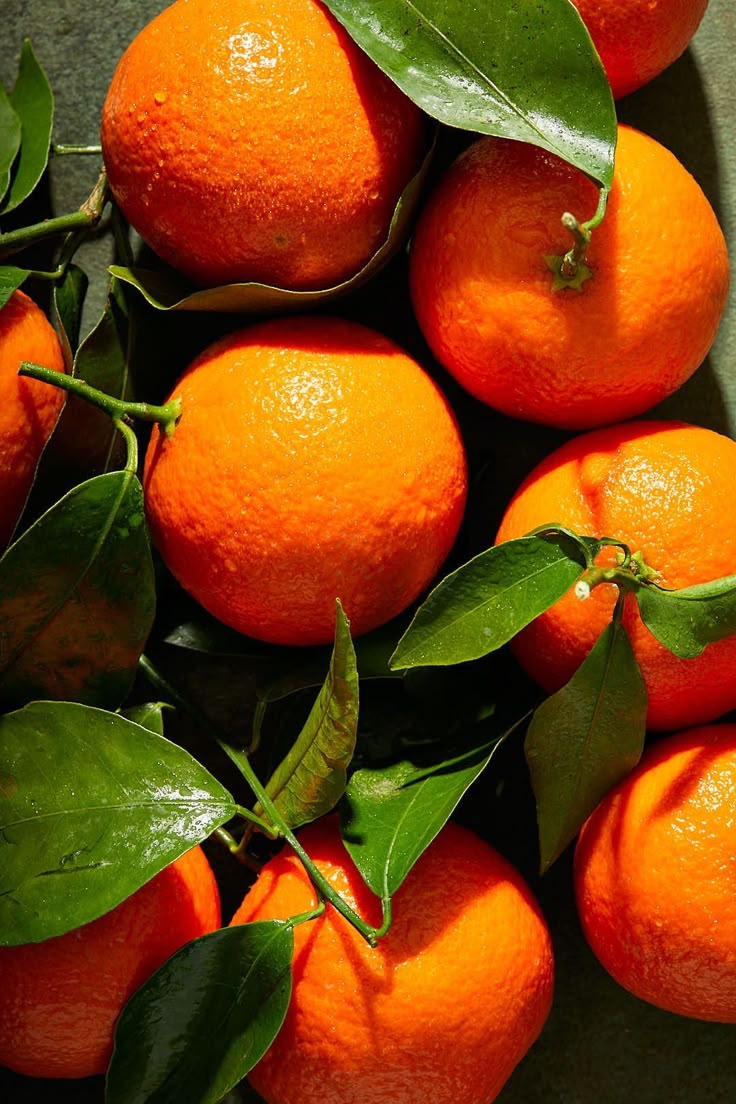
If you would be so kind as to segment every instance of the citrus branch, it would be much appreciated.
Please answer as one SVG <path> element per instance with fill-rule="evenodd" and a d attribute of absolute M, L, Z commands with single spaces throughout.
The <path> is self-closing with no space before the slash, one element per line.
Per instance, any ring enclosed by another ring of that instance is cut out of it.
<path fill-rule="evenodd" d="M 84 399 L 101 409 L 117 421 L 130 418 L 159 423 L 167 437 L 172 436 L 181 413 L 181 400 L 176 398 L 161 406 L 147 403 L 128 401 L 113 397 L 91 386 L 81 379 L 29 362 L 24 360 L 19 369 L 18 374 L 55 386 Z"/>
<path fill-rule="evenodd" d="M 56 235 L 83 230 L 88 231 L 98 225 L 109 196 L 106 174 L 103 169 L 91 194 L 77 211 L 4 233 L 0 233 L 0 256 L 6 256 L 19 251 L 39 240 Z"/>

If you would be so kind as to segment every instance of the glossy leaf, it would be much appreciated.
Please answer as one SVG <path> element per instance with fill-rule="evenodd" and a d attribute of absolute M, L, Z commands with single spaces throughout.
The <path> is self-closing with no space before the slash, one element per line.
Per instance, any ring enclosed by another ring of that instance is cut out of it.
<path fill-rule="evenodd" d="M 11 171 L 20 147 L 22 129 L 20 120 L 2 84 L 0 84 L 0 202 L 6 194 L 10 183 Z"/>
<path fill-rule="evenodd" d="M 14 168 L 11 185 L 4 203 L 2 213 L 6 214 L 21 204 L 33 191 L 40 180 L 48 163 L 54 114 L 54 101 L 52 91 L 45 73 L 35 56 L 30 40 L 25 40 L 21 54 L 18 76 L 13 90 L 9 95 L 10 101 L 21 122 L 22 128 L 22 138 L 18 159 Z"/>
<path fill-rule="evenodd" d="M 0 698 L 15 705 L 33 698 L 65 699 L 117 708 L 128 692 L 153 621 L 155 606 L 153 567 L 144 520 L 142 488 L 136 476 L 126 471 L 99 476 L 75 488 L 47 512 L 8 549 L 0 563 Z"/>
<path fill-rule="evenodd" d="M 291 994 L 292 926 L 284 921 L 273 920 L 235 926 L 211 933 L 181 948 L 133 995 L 121 1014 L 115 1033 L 115 1048 L 107 1079 L 105 1104 L 215 1104 L 254 1067 L 274 1040 L 286 1015 Z"/>
<path fill-rule="evenodd" d="M 396 892 L 416 861 L 446 823 L 465 792 L 484 769 L 505 738 L 505 734 L 481 743 L 469 736 L 426 754 L 424 759 L 404 760 L 388 767 L 362 768 L 354 772 L 349 781 L 341 814 L 341 829 L 345 845 L 368 887 L 377 895 L 386 898 Z"/>
<path fill-rule="evenodd" d="M 502 543 L 477 556 L 440 582 L 419 609 L 390 661 L 393 670 L 431 665 L 449 665 L 479 658 L 499 648 L 564 595 L 584 571 L 584 559 L 572 540 L 561 536 L 529 536 Z"/>
<path fill-rule="evenodd" d="M 0 310 L 4 307 L 16 290 L 20 288 L 29 274 L 29 271 L 12 266 L 0 266 Z"/>
<path fill-rule="evenodd" d="M 231 795 L 188 752 L 118 715 L 74 703 L 35 702 L 19 711 L 0 717 L 0 943 L 9 945 L 43 940 L 72 929 L 107 912 L 235 813 Z"/>
<path fill-rule="evenodd" d="M 418 172 L 407 185 L 399 200 L 391 222 L 386 240 L 362 269 L 350 279 L 332 287 L 313 291 L 293 291 L 257 283 L 238 283 L 199 290 L 170 269 L 158 271 L 112 265 L 108 271 L 117 279 L 136 288 L 151 306 L 160 310 L 212 311 L 232 313 L 252 313 L 298 311 L 351 293 L 372 278 L 397 252 L 407 238 L 433 151 L 433 146 L 427 154 Z"/>
<path fill-rule="evenodd" d="M 79 340 L 82 312 L 89 282 L 86 273 L 76 265 L 70 263 L 61 279 L 55 283 L 53 295 L 54 309 L 67 360 L 67 370 L 71 369 Z"/>
<path fill-rule="evenodd" d="M 612 95 L 602 66 L 576 8 L 567 0 L 495 0 L 490 4 L 472 4 L 464 0 L 325 0 L 327 6 L 376 64 L 429 115 L 451 126 L 533 143 L 571 163 L 607 187 L 611 187 L 616 136 L 616 116 Z"/>
<path fill-rule="evenodd" d="M 53 449 L 64 458 L 65 466 L 77 471 L 81 476 L 98 474 L 118 468 L 124 464 L 126 452 L 122 438 L 115 428 L 109 415 L 78 396 L 69 395 L 54 434 Z M 78 349 L 74 362 L 74 374 L 92 386 L 115 398 L 132 399 L 127 351 L 128 335 L 128 322 L 114 295 L 109 295 L 100 320 Z"/>
<path fill-rule="evenodd" d="M 347 767 L 354 754 L 357 731 L 359 688 L 356 660 L 347 620 L 338 601 L 335 640 L 328 674 L 299 736 L 267 783 L 266 791 L 289 826 L 298 827 L 318 818 L 336 805 L 345 790 Z M 260 803 L 253 809 L 259 817 L 265 815 Z"/>
<path fill-rule="evenodd" d="M 642 586 L 637 590 L 636 595 L 642 619 L 652 633 L 667 649 L 680 658 L 693 658 L 701 654 L 708 644 L 736 634 L 736 574 L 713 581 L 675 591 L 668 591 L 656 586 Z"/>
<path fill-rule="evenodd" d="M 172 708 L 165 702 L 150 702 L 136 705 L 120 711 L 120 715 L 128 720 L 137 724 L 160 736 L 164 736 L 164 710 Z"/>
<path fill-rule="evenodd" d="M 525 749 L 537 804 L 541 865 L 545 872 L 575 837 L 587 818 L 606 793 L 638 763 L 644 744 L 647 703 L 646 689 L 625 628 L 618 618 L 613 619 L 570 681 L 536 710 L 527 734 Z"/>

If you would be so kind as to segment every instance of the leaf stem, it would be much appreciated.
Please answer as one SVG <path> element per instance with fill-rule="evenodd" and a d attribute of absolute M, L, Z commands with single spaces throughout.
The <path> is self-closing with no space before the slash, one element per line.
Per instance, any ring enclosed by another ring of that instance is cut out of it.
<path fill-rule="evenodd" d="M 106 174 L 103 170 L 89 196 L 77 211 L 49 219 L 5 233 L 0 233 L 0 256 L 7 256 L 23 249 L 35 242 L 51 236 L 82 230 L 87 231 L 97 226 L 109 197 Z"/>
<path fill-rule="evenodd" d="M 121 418 L 114 418 L 113 423 L 115 427 L 124 439 L 127 452 L 125 470 L 132 474 L 136 474 L 138 467 L 138 442 L 136 434 L 130 426 Z"/>
<path fill-rule="evenodd" d="M 102 149 L 100 145 L 71 144 L 53 143 L 51 147 L 51 152 L 54 156 L 77 155 L 101 155 Z"/>
<path fill-rule="evenodd" d="M 177 398 L 161 406 L 145 403 L 122 400 L 106 394 L 88 384 L 83 380 L 24 360 L 19 368 L 18 375 L 29 377 L 60 388 L 97 406 L 117 421 L 128 418 L 135 418 L 140 420 L 159 423 L 167 437 L 172 436 L 181 413 L 181 400 Z"/>
<path fill-rule="evenodd" d="M 280 832 L 245 806 L 236 805 L 236 811 L 239 816 L 250 824 L 255 825 L 261 829 L 267 835 L 273 839 L 279 838 Z M 243 839 L 236 845 L 239 851 L 243 852 Z"/>
<path fill-rule="evenodd" d="M 259 780 L 246 754 L 240 749 L 233 747 L 228 740 L 217 735 L 211 722 L 164 678 L 146 656 L 142 655 L 139 661 L 140 669 L 158 691 L 163 691 L 199 725 L 214 735 L 218 744 L 238 767 L 252 792 L 274 826 L 297 854 L 316 890 L 328 902 L 359 932 L 370 946 L 374 948 L 385 926 L 385 908 L 383 925 L 377 929 L 370 926 L 340 897 L 315 865 L 298 840 Z M 245 811 L 240 806 L 237 812 Z"/>
<path fill-rule="evenodd" d="M 578 291 L 582 290 L 584 282 L 593 275 L 585 261 L 592 233 L 601 223 L 605 215 L 610 189 L 600 187 L 596 211 L 592 218 L 581 224 L 571 212 L 565 212 L 561 219 L 563 225 L 573 237 L 573 245 L 563 257 L 549 256 L 545 258 L 555 278 L 552 287 L 553 291 L 558 291 L 568 287 Z"/>

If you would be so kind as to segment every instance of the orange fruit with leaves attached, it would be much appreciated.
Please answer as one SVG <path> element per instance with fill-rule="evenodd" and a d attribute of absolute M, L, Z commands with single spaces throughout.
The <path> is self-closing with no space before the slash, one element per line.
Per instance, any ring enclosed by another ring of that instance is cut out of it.
<path fill-rule="evenodd" d="M 171 395 L 182 400 L 183 414 L 172 438 L 155 429 L 146 456 L 144 479 L 145 502 L 153 539 L 168 567 L 186 590 L 220 620 L 246 635 L 275 643 L 312 644 L 332 641 L 339 597 L 357 635 L 389 620 L 411 603 L 434 577 L 454 542 L 463 512 L 466 492 L 465 454 L 455 419 L 442 393 L 417 363 L 386 338 L 362 326 L 332 318 L 314 317 L 271 321 L 235 332 L 209 347 L 188 368 Z"/>
<path fill-rule="evenodd" d="M 708 0 L 656 0 L 644 3 L 639 0 L 572 0 L 584 21 L 599 54 L 615 97 L 620 97 L 642 86 L 658 75 L 681 55 L 694 35 L 707 8 Z"/>
<path fill-rule="evenodd" d="M 318 0 L 176 0 L 139 33 L 124 54 L 116 70 L 103 108 L 101 133 L 104 158 L 113 195 L 132 225 L 162 258 L 201 285 L 254 281 L 295 289 L 331 287 L 355 274 L 385 240 L 398 197 L 419 166 L 424 138 L 423 115 L 365 55 Z"/>
<path fill-rule="evenodd" d="M 417 862 L 394 897 L 392 927 L 373 949 L 331 905 L 321 917 L 294 928 L 293 991 L 285 1022 L 269 1050 L 248 1077 L 268 1104 L 358 1104 L 370 1100 L 409 1104 L 490 1104 L 543 1027 L 552 998 L 553 962 L 549 935 L 542 915 L 520 875 L 486 843 L 467 830 L 448 823 Z M 290 918 L 316 906 L 315 894 L 299 861 L 287 848 L 267 864 L 231 923 Z M 299 836 L 304 847 L 332 887 L 373 926 L 381 925 L 381 902 L 366 888 L 341 842 L 336 819 L 330 817 L 311 826 Z"/>
<path fill-rule="evenodd" d="M 112 1054 L 114 1026 L 123 1007 L 133 993 L 177 950 L 186 943 L 221 926 L 219 895 L 212 871 L 202 849 L 195 846 L 113 910 L 91 922 L 65 934 L 37 943 L 0 948 L 0 1063 L 17 1072 L 36 1078 L 81 1078 L 105 1072 Z"/>
<path fill-rule="evenodd" d="M 733 812 L 736 795 L 736 724 L 703 726 L 662 740 L 646 754 L 637 769 L 604 799 L 583 827 L 575 853 L 575 884 L 579 915 L 587 940 L 605 968 L 621 985 L 645 1001 L 674 1013 L 705 1020 L 736 1023 L 736 896 L 734 892 Z"/>
<path fill-rule="evenodd" d="M 17 289 L 0 312 L 0 386 L 3 392 L 0 407 L 0 549 L 10 540 L 30 490 L 41 453 L 55 425 L 64 401 L 64 392 L 39 381 L 17 376 L 22 361 L 29 361 L 60 372 L 64 372 L 64 357 L 58 337 L 41 310 L 25 293 Z"/>
<path fill-rule="evenodd" d="M 589 428 L 638 415 L 677 389 L 701 364 L 714 338 L 726 302 L 730 270 L 724 238 L 710 204 L 694 179 L 667 149 L 640 132 L 620 126 L 613 184 L 604 221 L 593 231 L 586 262 L 592 275 L 579 286 L 554 290 L 548 258 L 564 256 L 573 242 L 559 220 L 568 211 L 582 223 L 596 212 L 597 190 L 586 176 L 549 153 L 518 142 L 486 137 L 475 143 L 455 162 L 424 209 L 414 236 L 411 257 L 411 292 L 417 319 L 436 356 L 467 390 L 485 403 L 511 416 L 571 429 Z"/>
<path fill-rule="evenodd" d="M 736 513 L 728 508 L 736 480 L 736 442 L 711 430 L 676 422 L 641 421 L 594 431 L 577 437 L 551 454 L 526 477 L 506 510 L 497 537 L 498 542 L 519 537 L 546 523 L 559 523 L 582 535 L 623 540 L 658 576 L 658 584 L 669 589 L 685 588 L 733 574 L 736 561 Z M 652 729 L 675 729 L 715 719 L 736 706 L 736 636 L 710 643 L 697 658 L 679 659 L 658 642 L 640 618 L 633 593 L 625 599 L 624 621 L 645 681 L 649 700 L 647 722 Z M 618 594 L 617 586 L 604 582 L 583 601 L 571 591 L 515 637 L 511 647 L 524 667 L 548 692 L 560 689 L 572 676 L 610 620 Z M 615 564 L 615 553 L 608 548 L 599 563 Z"/>

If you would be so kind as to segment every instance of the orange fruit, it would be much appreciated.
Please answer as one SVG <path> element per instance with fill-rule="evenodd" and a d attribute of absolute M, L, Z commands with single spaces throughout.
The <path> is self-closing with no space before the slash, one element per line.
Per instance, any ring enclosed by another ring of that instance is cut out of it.
<path fill-rule="evenodd" d="M 532 895 L 519 874 L 487 844 L 468 831 L 449 823 L 419 860 L 393 899 L 393 925 L 374 950 L 341 915 L 329 907 L 322 917 L 294 928 L 293 996 L 280 1034 L 248 1078 L 269 1104 L 359 1104 L 369 1100 L 411 1104 L 490 1104 L 542 1029 L 551 1004 L 554 964 L 548 930 Z M 292 917 L 316 905 L 314 892 L 296 856 L 286 848 L 267 864 L 231 923 Z M 380 903 L 365 886 L 342 845 L 334 817 L 316 823 L 301 834 L 301 842 L 335 890 L 371 923 L 380 925 Z"/>
<path fill-rule="evenodd" d="M 399 195 L 419 166 L 424 138 L 423 115 L 354 43 L 321 2 L 307 0 L 178 0 L 155 18 L 131 43 L 116 69 L 102 112 L 103 154 L 113 195 L 131 224 L 163 259 L 202 285 L 255 280 L 295 289 L 325 288 L 354 275 L 384 241 Z"/>
<path fill-rule="evenodd" d="M 736 442 L 711 430 L 679 423 L 641 421 L 594 431 L 571 440 L 535 468 L 518 489 L 506 511 L 497 536 L 499 542 L 519 537 L 548 522 L 560 523 L 583 535 L 621 539 L 658 574 L 660 586 L 673 589 L 707 582 L 733 573 L 736 562 L 736 513 L 723 507 L 731 500 L 736 479 Z M 679 660 L 660 644 L 641 621 L 632 593 L 626 597 L 624 619 L 649 693 L 648 726 L 657 729 L 674 729 L 711 720 L 736 707 L 736 636 L 709 644 L 698 658 Z M 526 670 L 549 692 L 566 684 L 611 618 L 618 591 L 611 583 L 595 587 L 587 601 L 578 599 L 572 590 L 513 640 L 512 649 Z M 599 562 L 615 563 L 615 553 L 607 549 Z"/>
<path fill-rule="evenodd" d="M 642 86 L 660 73 L 682 54 L 698 27 L 707 7 L 708 0 L 657 0 L 647 3 L 636 0 L 572 0 L 584 21 L 600 56 L 615 97 L 620 97 Z"/>
<path fill-rule="evenodd" d="M 196 846 L 107 914 L 75 930 L 39 943 L 0 948 L 0 1063 L 17 1072 L 39 1078 L 81 1078 L 105 1072 L 112 1054 L 114 1027 L 121 1010 L 132 994 L 182 945 L 221 926 L 219 896 L 214 877 L 203 851 Z"/>
<path fill-rule="evenodd" d="M 155 428 L 146 456 L 144 482 L 147 512 L 155 545 L 179 582 L 212 614 L 239 631 L 275 644 L 329 643 L 335 631 L 335 599 L 340 598 L 357 634 L 391 619 L 413 601 L 435 575 L 454 541 L 462 517 L 466 491 L 466 458 L 455 420 L 443 395 L 415 361 L 386 338 L 359 325 L 335 319 L 313 317 L 272 321 L 239 331 L 213 344 L 192 363 L 172 393 L 183 400 L 183 414 L 173 437 L 167 439 Z"/>
<path fill-rule="evenodd" d="M 604 799 L 583 827 L 575 853 L 575 884 L 579 914 L 587 940 L 603 965 L 624 988 L 663 1009 L 707 1021 L 736 1022 L 736 895 L 734 891 L 733 809 L 736 796 L 736 724 L 700 727 L 660 741 L 644 758 L 637 769 Z"/>
<path fill-rule="evenodd" d="M 41 453 L 54 427 L 64 401 L 64 394 L 60 389 L 16 375 L 21 363 L 26 360 L 54 370 L 64 371 L 64 357 L 58 337 L 41 310 L 25 293 L 17 290 L 0 312 L 0 385 L 4 399 L 0 405 L 0 549 L 8 543 L 25 504 Z"/>
<path fill-rule="evenodd" d="M 467 390 L 486 403 L 512 416 L 567 428 L 587 428 L 640 414 L 680 386 L 702 362 L 713 340 L 727 298 L 729 271 L 725 242 L 712 209 L 697 183 L 669 151 L 644 134 L 623 126 L 619 130 L 614 181 L 605 220 L 593 233 L 587 256 L 592 275 L 580 288 L 552 291 L 552 275 L 544 256 L 565 254 L 573 242 L 559 221 L 567 210 L 582 221 L 596 211 L 597 189 L 581 172 L 534 146 L 488 137 L 473 144 L 452 166 L 420 216 L 411 251 L 411 292 L 417 319 L 436 356 Z"/>

